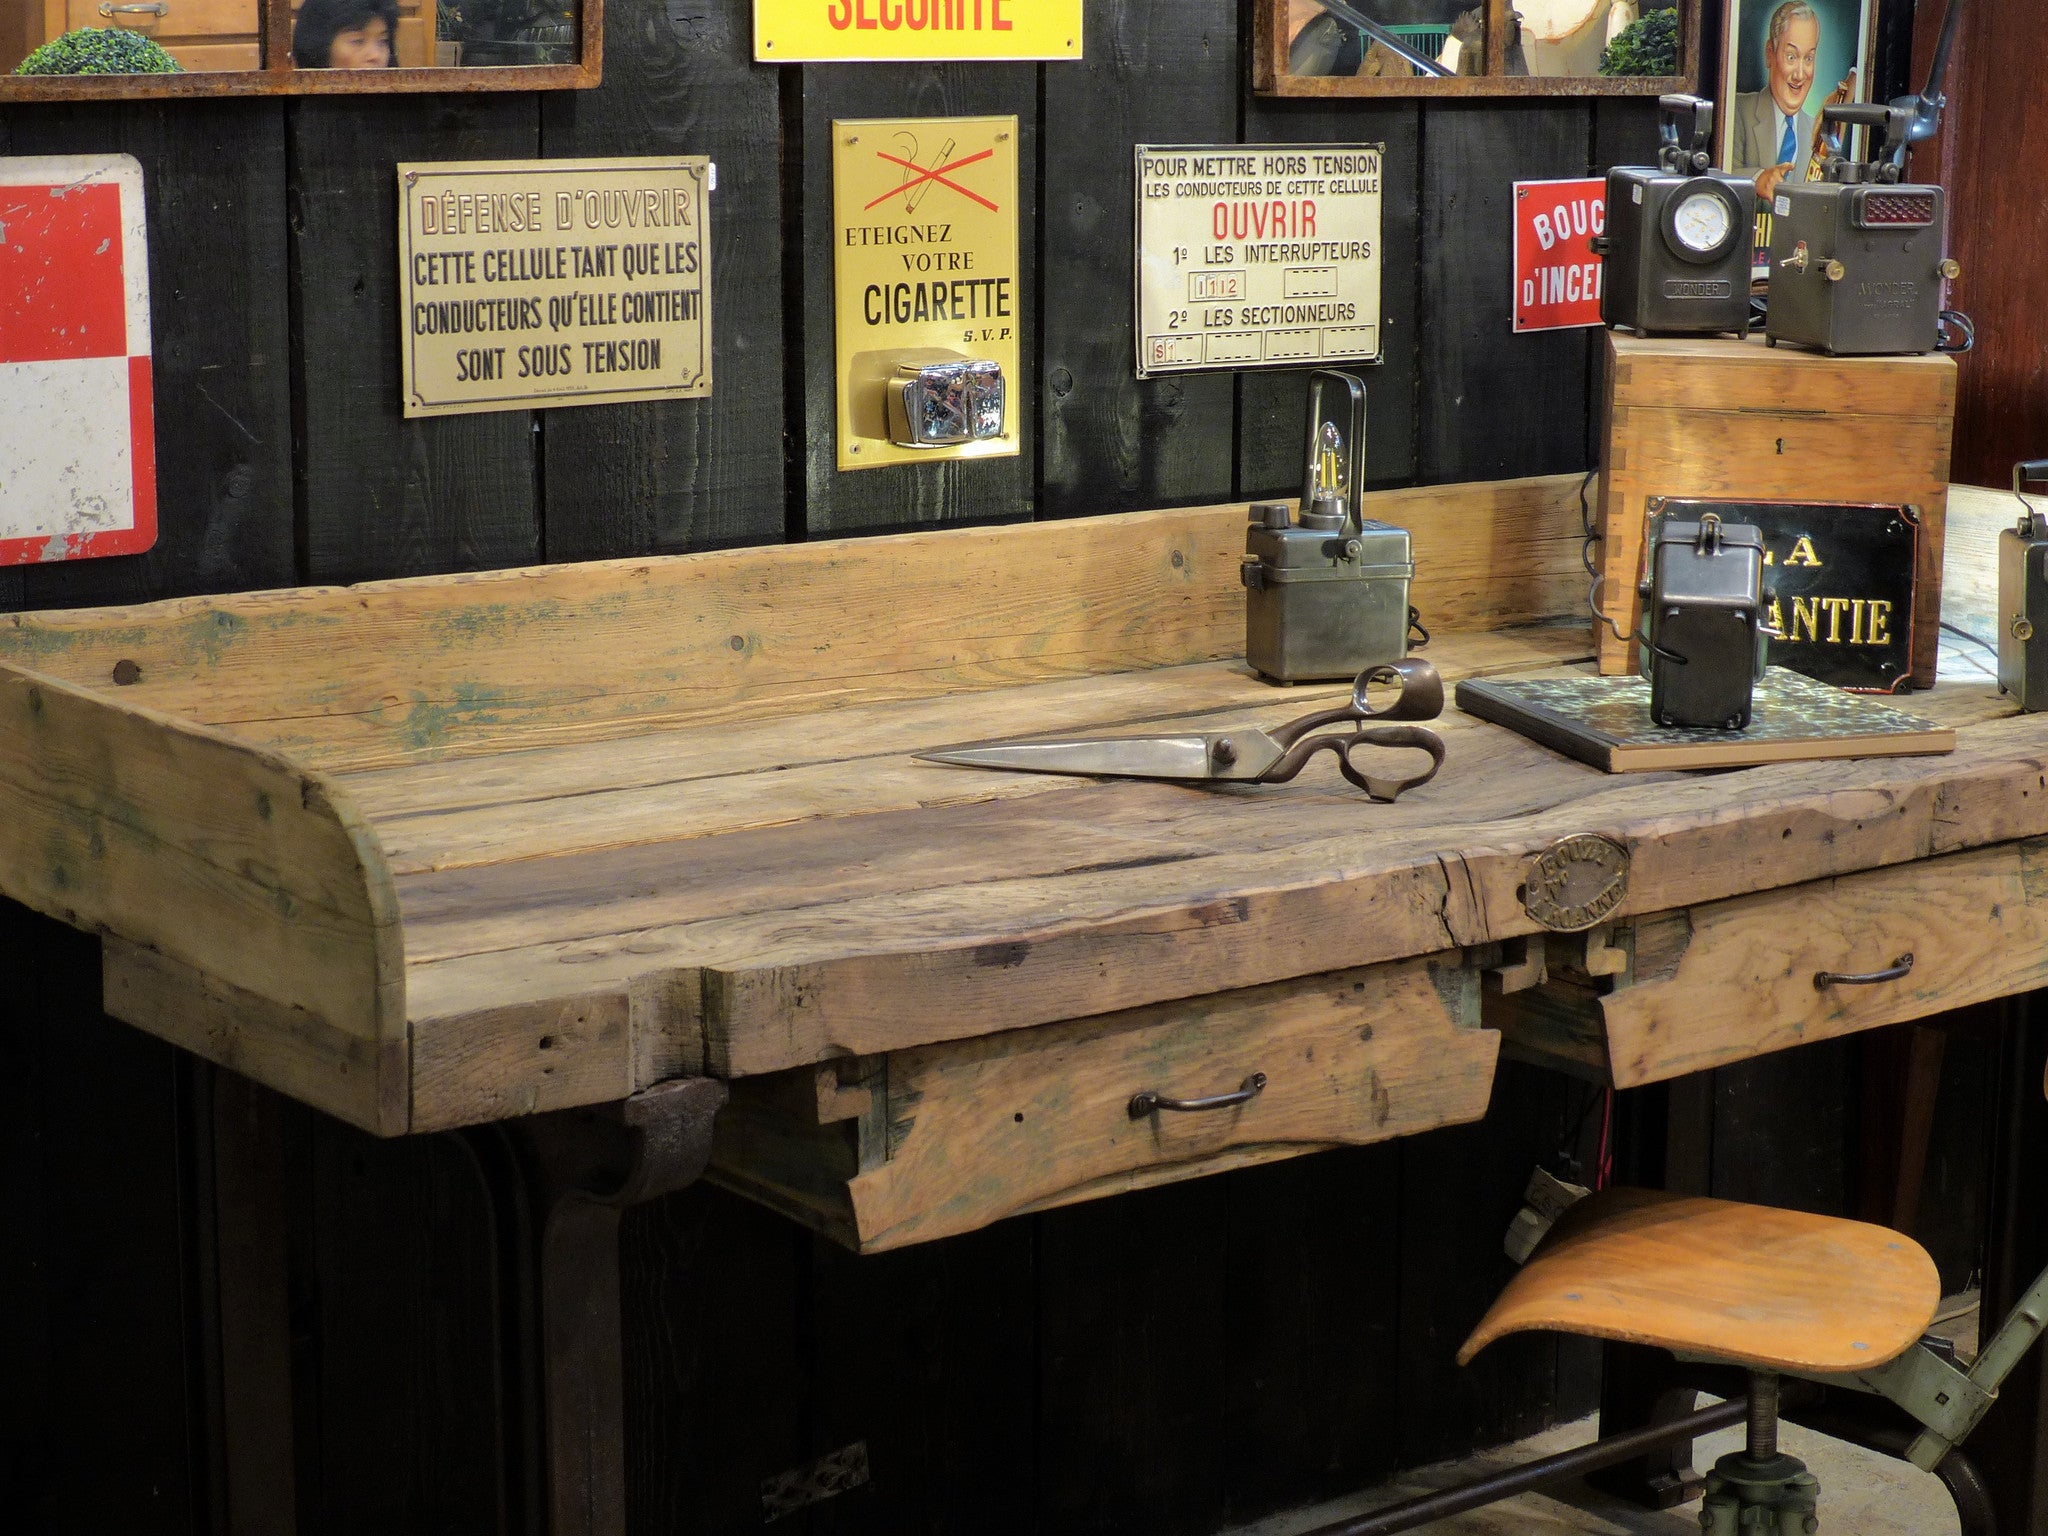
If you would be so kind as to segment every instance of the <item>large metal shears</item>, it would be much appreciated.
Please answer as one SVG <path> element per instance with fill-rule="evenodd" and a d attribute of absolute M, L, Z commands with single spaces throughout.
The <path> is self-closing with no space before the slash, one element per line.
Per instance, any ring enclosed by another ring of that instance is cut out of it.
<path fill-rule="evenodd" d="M 1350 699 L 1340 706 L 1318 711 L 1268 730 L 1240 727 L 1221 731 L 1068 739 L 1011 739 L 917 754 L 921 760 L 966 766 L 1075 775 L 1220 783 L 1280 783 L 1294 779 L 1317 753 L 1327 750 L 1336 756 L 1343 776 L 1375 801 L 1387 802 L 1433 778 L 1446 756 L 1442 737 L 1428 728 L 1391 722 L 1435 719 L 1443 709 L 1442 678 L 1428 661 L 1411 658 L 1367 668 L 1354 681 Z M 1352 752 L 1362 746 L 1418 749 L 1431 758 L 1427 772 L 1394 780 L 1365 773 L 1353 759 Z M 1399 694 L 1383 707 L 1375 707 L 1367 693 L 1372 684 L 1398 684 Z M 1325 726 L 1352 726 L 1351 730 L 1324 731 Z"/>

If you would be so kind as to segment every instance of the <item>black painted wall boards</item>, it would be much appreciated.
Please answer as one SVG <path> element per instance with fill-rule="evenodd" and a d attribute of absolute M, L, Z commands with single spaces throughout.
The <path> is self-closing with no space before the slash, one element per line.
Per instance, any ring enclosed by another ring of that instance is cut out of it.
<path fill-rule="evenodd" d="M 1246 92 L 1249 6 L 1237 0 L 1088 0 L 1085 60 L 1047 65 L 755 67 L 749 0 L 610 0 L 605 85 L 587 93 L 157 103 L 0 109 L 0 152 L 133 152 L 149 188 L 162 539 L 133 559 L 0 572 L 0 611 L 610 557 L 1285 494 L 1300 483 L 1301 372 L 1133 377 L 1134 142 L 1384 142 L 1385 361 L 1368 371 L 1370 484 L 1433 483 L 1584 468 L 1596 446 L 1597 338 L 1507 332 L 1510 180 L 1583 174 L 1648 155 L 1655 115 L 1649 103 L 1278 103 Z M 776 1533 L 1200 1534 L 1380 1480 L 1398 1467 L 1585 1412 L 1594 1398 L 1583 1355 L 1541 1338 L 1501 1345 L 1461 1373 L 1450 1355 L 1507 1272 L 1499 1241 L 1532 1165 L 1556 1158 L 1575 1125 L 1590 1158 L 1581 1085 L 1511 1066 L 1487 1121 L 1387 1147 L 1332 1153 L 1042 1214 L 904 1253 L 859 1260 L 718 1189 L 693 1188 L 630 1216 L 624 1230 L 632 1530 L 652 1534 L 760 1531 L 762 1479 L 864 1440 L 872 1483 L 775 1524 Z M 0 1002 L 0 1526 L 25 1511 L 30 1531 L 222 1532 L 206 1170 L 190 1120 L 208 1069 L 100 1016 L 92 941 L 7 907 L 0 942 L 14 984 Z M 382 1146 L 307 1111 L 288 1118 L 297 1489 L 303 1530 L 526 1531 L 535 1508 L 518 1438 L 522 1380 L 494 1341 L 510 1297 L 477 1147 L 446 1139 Z M 715 394 L 708 400 L 402 420 L 398 402 L 394 164 L 411 159 L 711 154 Z M 1025 367 L 1013 384 L 1019 457 L 846 474 L 833 468 L 829 130 L 835 117 L 1012 112 L 1019 118 Z M 1828 1208 L 1848 1197 L 1854 1045 L 1833 1045 L 1707 1084 L 1714 1188 Z"/>

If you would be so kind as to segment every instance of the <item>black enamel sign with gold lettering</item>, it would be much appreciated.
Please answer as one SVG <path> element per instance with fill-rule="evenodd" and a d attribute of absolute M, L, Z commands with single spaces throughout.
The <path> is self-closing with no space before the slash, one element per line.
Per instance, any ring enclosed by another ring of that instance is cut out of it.
<path fill-rule="evenodd" d="M 1916 560 L 1920 529 L 1917 509 L 1910 506 L 1651 498 L 1650 517 L 1694 520 L 1710 512 L 1728 524 L 1752 524 L 1762 532 L 1765 548 L 1766 621 L 1782 635 L 1769 643 L 1769 662 L 1848 690 L 1891 693 L 1902 690 L 1910 673 Z"/>

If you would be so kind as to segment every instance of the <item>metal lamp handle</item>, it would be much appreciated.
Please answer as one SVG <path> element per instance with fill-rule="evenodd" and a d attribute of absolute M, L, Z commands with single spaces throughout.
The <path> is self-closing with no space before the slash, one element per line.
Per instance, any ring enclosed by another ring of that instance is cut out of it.
<path fill-rule="evenodd" d="M 1149 1090 L 1139 1092 L 1130 1099 L 1127 1106 L 1130 1119 L 1142 1119 L 1157 1111 L 1198 1112 L 1234 1107 L 1249 1102 L 1267 1087 L 1268 1077 L 1262 1072 L 1254 1072 L 1245 1078 L 1240 1088 L 1233 1092 L 1193 1099 L 1174 1098 Z"/>
<path fill-rule="evenodd" d="M 1832 985 L 1874 985 L 1903 979 L 1913 968 L 1915 957 L 1909 952 L 1897 958 L 1887 969 L 1866 973 L 1842 973 L 1827 971 L 1817 971 L 1814 976 L 1814 985 L 1817 991 Z"/>

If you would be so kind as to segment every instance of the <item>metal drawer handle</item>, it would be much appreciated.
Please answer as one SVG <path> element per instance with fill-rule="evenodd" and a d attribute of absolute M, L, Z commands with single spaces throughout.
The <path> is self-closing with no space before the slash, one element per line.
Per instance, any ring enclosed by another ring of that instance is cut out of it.
<path fill-rule="evenodd" d="M 1228 1108 L 1243 1104 L 1255 1097 L 1267 1086 L 1267 1076 L 1262 1072 L 1255 1072 L 1246 1077 L 1238 1090 L 1205 1098 L 1187 1099 L 1172 1098 L 1149 1090 L 1138 1092 L 1129 1101 L 1128 1112 L 1131 1119 L 1141 1119 L 1157 1111 L 1196 1112 Z"/>
<path fill-rule="evenodd" d="M 1913 968 L 1915 956 L 1909 952 L 1900 956 L 1887 969 L 1866 973 L 1844 973 L 1821 971 L 1814 973 L 1814 985 L 1817 991 L 1832 985 L 1872 985 L 1903 979 Z"/>
<path fill-rule="evenodd" d="M 168 5 L 158 0 L 154 3 L 135 3 L 113 4 L 103 0 L 97 7 L 98 14 L 104 17 L 112 17 L 124 14 L 149 14 L 161 18 L 168 14 Z"/>

